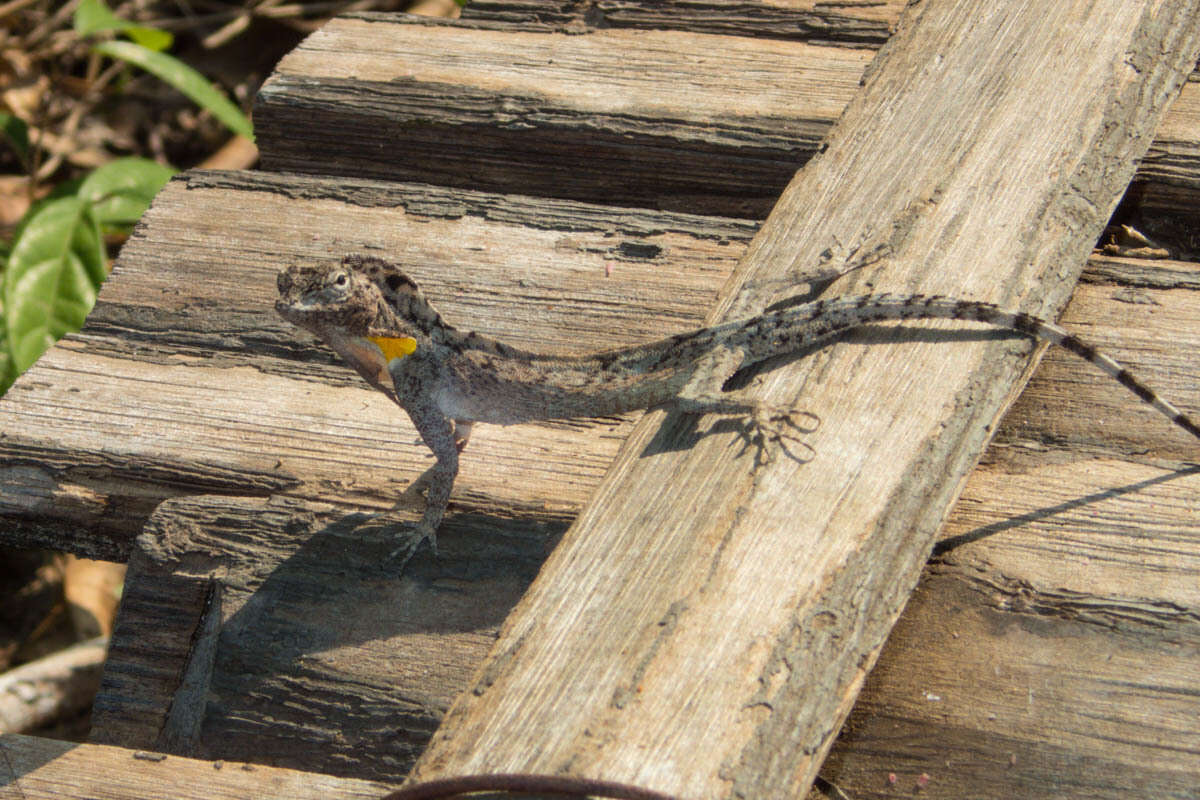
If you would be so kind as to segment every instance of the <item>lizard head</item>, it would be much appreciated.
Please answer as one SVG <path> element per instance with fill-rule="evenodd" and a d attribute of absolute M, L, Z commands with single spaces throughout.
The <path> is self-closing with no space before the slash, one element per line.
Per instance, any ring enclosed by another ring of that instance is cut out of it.
<path fill-rule="evenodd" d="M 428 302 L 414 281 L 391 263 L 372 256 L 347 255 L 337 267 L 292 267 L 279 273 L 277 311 L 285 319 L 316 334 L 353 362 L 375 361 L 378 355 L 367 357 L 361 348 L 377 346 L 385 365 L 395 358 L 412 354 L 421 343 L 442 342 L 457 335 Z"/>
<path fill-rule="evenodd" d="M 277 279 L 279 297 L 276 302 L 276 310 L 283 318 L 324 338 L 326 332 L 335 331 L 344 335 L 365 336 L 371 328 L 377 326 L 385 309 L 384 300 L 377 286 L 365 276 L 344 264 L 331 267 L 306 267 L 294 266 L 280 272 Z"/>

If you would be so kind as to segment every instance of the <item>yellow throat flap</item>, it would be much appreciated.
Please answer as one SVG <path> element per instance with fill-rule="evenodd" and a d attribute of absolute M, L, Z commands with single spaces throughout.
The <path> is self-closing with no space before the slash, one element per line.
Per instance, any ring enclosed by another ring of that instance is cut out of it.
<path fill-rule="evenodd" d="M 390 363 L 393 359 L 400 358 L 412 354 L 417 349 L 417 341 L 411 337 L 368 336 L 366 338 L 377 346 L 384 356 L 386 362 Z"/>

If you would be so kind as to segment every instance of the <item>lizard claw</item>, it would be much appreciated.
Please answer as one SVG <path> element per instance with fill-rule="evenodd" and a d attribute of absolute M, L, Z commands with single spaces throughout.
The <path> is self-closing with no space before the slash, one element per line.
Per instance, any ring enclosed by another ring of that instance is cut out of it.
<path fill-rule="evenodd" d="M 406 530 L 396 533 L 396 539 L 404 538 L 402 544 L 391 552 L 386 560 L 389 564 L 393 564 L 402 569 L 420 548 L 423 542 L 428 541 L 433 555 L 436 559 L 438 554 L 436 538 L 436 532 L 420 523 Z"/>
<path fill-rule="evenodd" d="M 766 446 L 768 442 L 778 442 L 781 450 L 790 458 L 799 463 L 806 463 L 815 456 L 815 451 L 801 435 L 815 432 L 820 424 L 819 417 L 811 412 L 764 404 L 756 406 L 750 416 L 749 424 L 756 434 L 747 438 L 746 444 L 747 448 L 752 442 L 756 445 L 756 460 L 759 465 L 769 464 L 773 457 L 770 449 Z M 789 449 L 788 442 L 796 442 L 808 451 L 808 455 L 804 457 L 798 456 Z M 806 418 L 812 421 L 807 426 L 799 423 L 796 418 Z"/>

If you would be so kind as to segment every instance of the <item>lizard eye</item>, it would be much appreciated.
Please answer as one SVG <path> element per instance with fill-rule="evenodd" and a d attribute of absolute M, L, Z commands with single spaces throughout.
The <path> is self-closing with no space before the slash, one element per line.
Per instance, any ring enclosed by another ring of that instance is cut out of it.
<path fill-rule="evenodd" d="M 333 282 L 334 285 L 340 288 L 346 286 L 348 282 L 348 276 L 343 272 L 337 275 Z"/>

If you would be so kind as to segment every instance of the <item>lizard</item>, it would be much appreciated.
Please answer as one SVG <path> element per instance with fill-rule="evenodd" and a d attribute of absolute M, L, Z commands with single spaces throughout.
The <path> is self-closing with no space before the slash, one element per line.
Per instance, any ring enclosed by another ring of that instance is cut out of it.
<path fill-rule="evenodd" d="M 526 351 L 474 332 L 463 332 L 446 322 L 413 280 L 397 266 L 379 257 L 351 254 L 334 266 L 292 266 L 279 273 L 276 310 L 284 319 L 318 336 L 375 387 L 404 409 L 435 458 L 415 544 L 398 549 L 412 552 L 427 540 L 436 554 L 436 538 L 458 470 L 458 459 L 475 422 L 507 425 L 537 420 L 605 416 L 670 404 L 685 412 L 746 416 L 758 431 L 781 439 L 793 412 L 722 395 L 719 388 L 739 369 L 827 341 L 850 329 L 886 320 L 944 319 L 974 321 L 1017 332 L 1058 345 L 1092 363 L 1191 435 L 1200 438 L 1200 426 L 1116 361 L 1053 322 L 984 302 L 929 295 L 870 294 L 817 300 L 684 333 L 647 344 L 572 357 Z M 718 359 L 727 373 L 707 376 L 697 366 L 706 355 L 724 350 L 731 358 Z"/>

